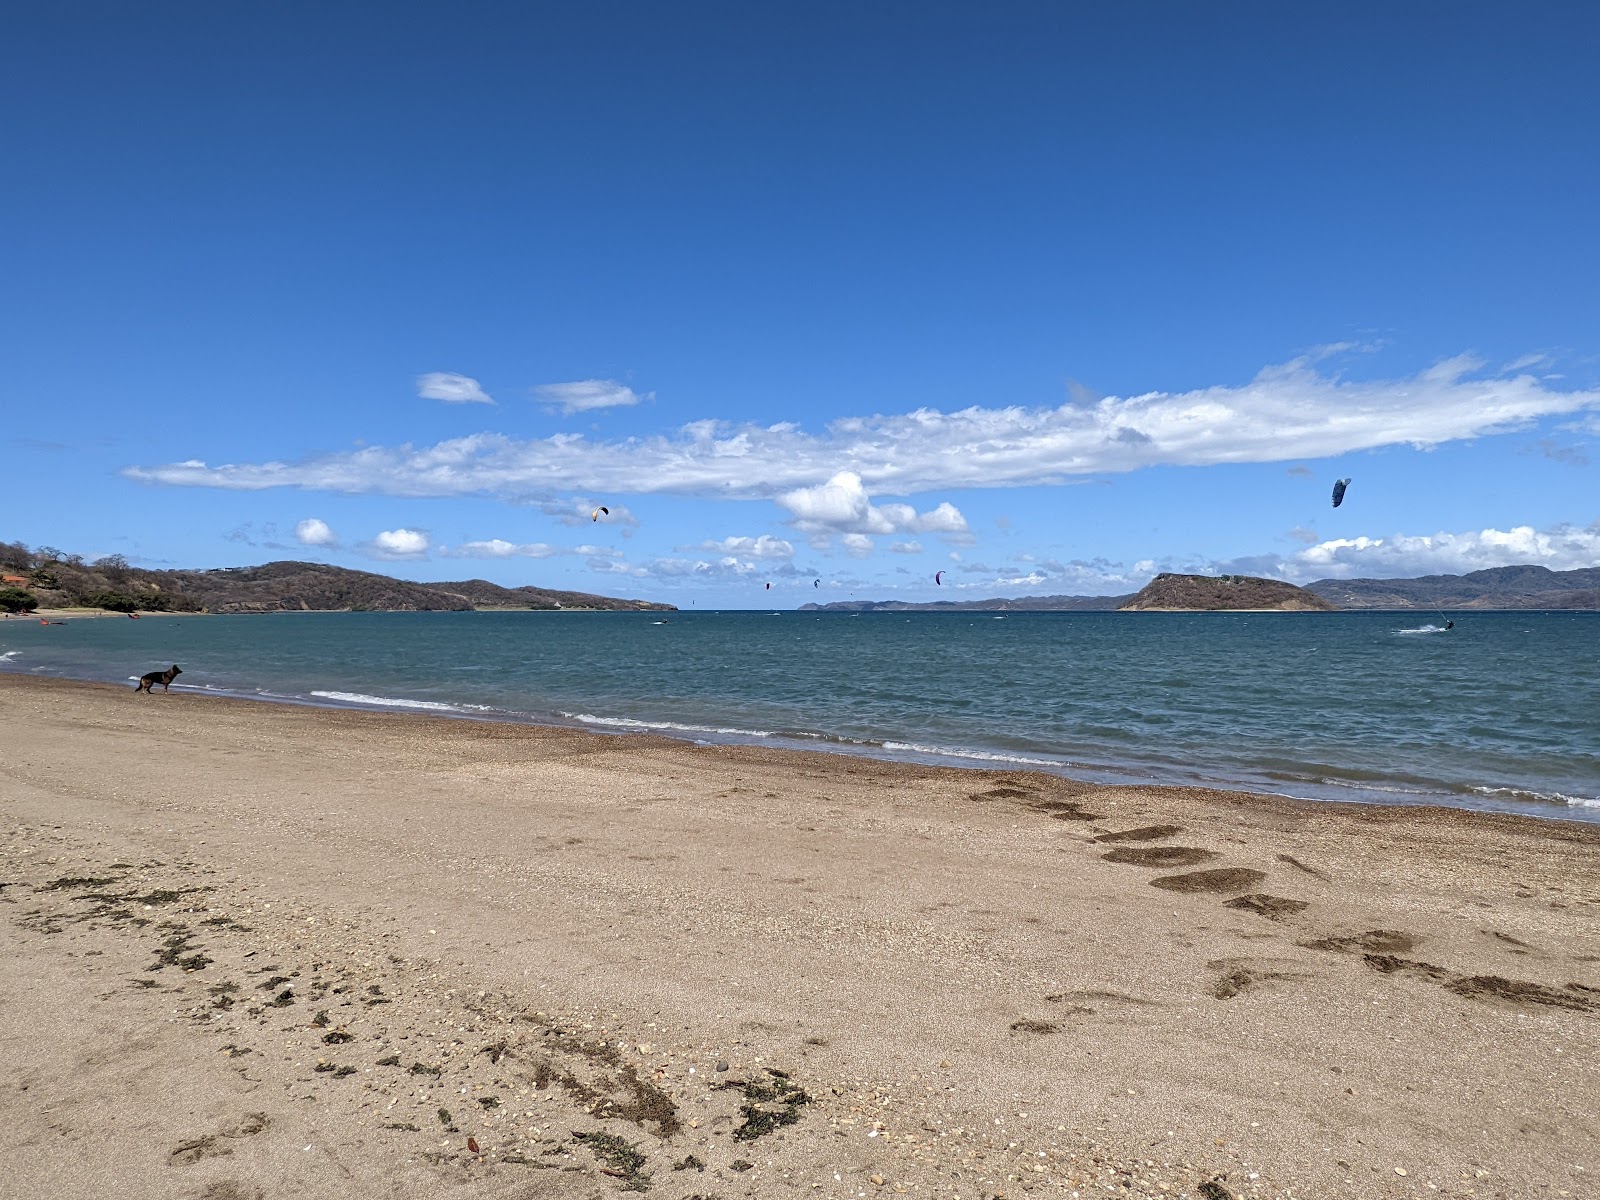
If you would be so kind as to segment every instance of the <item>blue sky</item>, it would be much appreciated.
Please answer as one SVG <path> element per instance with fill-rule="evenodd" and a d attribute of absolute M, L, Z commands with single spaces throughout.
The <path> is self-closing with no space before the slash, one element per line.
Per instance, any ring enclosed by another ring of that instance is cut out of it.
<path fill-rule="evenodd" d="M 806 4 L 14 6 L 0 17 L 0 215 L 7 264 L 0 296 L 0 435 L 14 469 L 0 537 L 158 566 L 222 566 L 296 556 L 433 581 L 474 577 L 725 607 L 869 597 L 940 598 L 1133 590 L 1158 570 L 1251 571 L 1303 582 L 1329 575 L 1406 575 L 1536 561 L 1557 569 L 1600 564 L 1600 292 L 1598 7 L 1591 5 L 1174 3 L 1110 5 Z M 1342 475 L 1354 480 L 1338 511 L 1328 493 Z"/>

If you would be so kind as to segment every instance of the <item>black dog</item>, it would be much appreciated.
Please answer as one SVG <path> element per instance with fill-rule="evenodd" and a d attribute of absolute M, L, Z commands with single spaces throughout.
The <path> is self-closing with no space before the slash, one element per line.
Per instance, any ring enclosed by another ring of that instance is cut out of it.
<path fill-rule="evenodd" d="M 165 692 L 170 692 L 170 684 L 177 675 L 182 673 L 180 667 L 173 665 L 169 670 L 152 672 L 142 675 L 137 685 L 137 690 L 147 694 L 151 693 L 154 685 L 161 684 Z"/>

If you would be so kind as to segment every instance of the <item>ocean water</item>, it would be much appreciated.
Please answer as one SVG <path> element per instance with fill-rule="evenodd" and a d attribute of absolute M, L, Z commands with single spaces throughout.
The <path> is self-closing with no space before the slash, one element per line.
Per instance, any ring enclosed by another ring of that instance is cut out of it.
<path fill-rule="evenodd" d="M 273 700 L 660 733 L 701 741 L 794 746 L 948 764 L 1039 769 L 1095 780 L 1235 787 L 1305 798 L 1448 805 L 1600 822 L 1600 615 L 1576 613 L 1454 613 L 1455 629 L 1416 614 L 772 613 L 371 613 L 78 620 L 56 627 L 25 620 L 0 621 L 0 670 L 130 683 L 139 674 L 178 662 L 184 669 L 175 688 Z"/>

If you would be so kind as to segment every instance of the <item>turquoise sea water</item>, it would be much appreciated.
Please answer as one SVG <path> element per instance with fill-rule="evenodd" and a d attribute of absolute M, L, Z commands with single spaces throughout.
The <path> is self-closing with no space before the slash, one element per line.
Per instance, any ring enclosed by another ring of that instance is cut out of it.
<path fill-rule="evenodd" d="M 1600 616 L 1568 613 L 1455 614 L 1456 629 L 1414 614 L 1149 614 L 521 613 L 372 613 L 80 620 L 56 627 L 23 620 L 0 621 L 0 667 L 10 671 L 130 683 L 129 704 L 139 703 L 130 681 L 144 671 L 182 664 L 177 690 L 669 734 L 695 740 L 801 746 L 916 760 L 1049 770 L 1089 779 L 1238 787 L 1309 798 L 1451 805 L 1600 821 Z"/>

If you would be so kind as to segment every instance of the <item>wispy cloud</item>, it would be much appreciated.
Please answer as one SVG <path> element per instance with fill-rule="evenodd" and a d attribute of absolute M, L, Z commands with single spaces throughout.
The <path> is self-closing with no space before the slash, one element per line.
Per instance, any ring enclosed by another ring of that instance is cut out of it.
<path fill-rule="evenodd" d="M 251 489 L 282 487 L 404 496 L 492 495 L 514 500 L 545 499 L 567 491 L 606 495 L 650 494 L 773 499 L 825 485 L 846 471 L 871 491 L 903 496 L 956 487 L 1038 486 L 1161 464 L 1198 465 L 1315 459 L 1399 443 L 1423 447 L 1522 428 L 1543 417 L 1600 410 L 1600 390 L 1559 390 L 1527 374 L 1482 376 L 1480 361 L 1460 355 L 1410 377 L 1357 382 L 1321 372 L 1309 357 L 1265 369 L 1247 384 L 1103 399 L 1049 408 L 972 407 L 949 413 L 928 409 L 837 420 L 816 435 L 787 424 L 763 426 L 697 422 L 662 436 L 595 442 L 574 433 L 527 441 L 488 432 L 425 446 L 375 446 L 303 461 L 211 465 L 194 460 L 125 469 L 128 477 L 155 484 Z M 809 518 L 828 524 L 829 501 L 817 496 Z"/>
<path fill-rule="evenodd" d="M 339 539 L 333 530 L 323 520 L 316 518 L 308 518 L 298 522 L 295 527 L 295 535 L 298 542 L 303 545 L 317 547 L 337 547 Z"/>
<path fill-rule="evenodd" d="M 418 396 L 425 399 L 439 400 L 449 403 L 473 403 L 494 404 L 493 400 L 481 387 L 477 380 L 463 375 L 447 372 L 431 372 L 418 376 L 416 383 Z"/>
<path fill-rule="evenodd" d="M 610 380 L 586 380 L 543 385 L 533 389 L 536 399 L 567 414 L 617 407 L 638 405 L 642 400 L 653 400 L 654 393 L 639 394 L 623 384 Z"/>
<path fill-rule="evenodd" d="M 620 525 L 627 527 L 636 527 L 641 523 L 628 507 L 613 499 L 594 501 L 582 496 L 570 497 L 547 497 L 537 500 L 537 506 L 543 514 L 554 517 L 566 526 L 580 526 L 594 524 Z M 601 512 L 602 506 L 609 511 Z"/>
<path fill-rule="evenodd" d="M 1583 443 L 1568 443 L 1552 437 L 1544 437 L 1537 442 L 1537 448 L 1544 457 L 1576 467 L 1584 467 L 1589 465 L 1590 460 Z"/>
<path fill-rule="evenodd" d="M 784 539 L 764 534 L 757 537 L 732 536 L 717 540 L 709 540 L 698 545 L 698 549 L 726 555 L 741 555 L 756 559 L 789 559 L 794 556 L 795 546 Z"/>
<path fill-rule="evenodd" d="M 560 553 L 556 547 L 543 543 L 515 543 L 500 539 L 490 539 L 468 542 L 439 549 L 441 556 L 455 558 L 508 558 L 512 557 L 545 558 Z"/>

